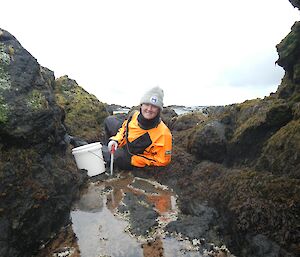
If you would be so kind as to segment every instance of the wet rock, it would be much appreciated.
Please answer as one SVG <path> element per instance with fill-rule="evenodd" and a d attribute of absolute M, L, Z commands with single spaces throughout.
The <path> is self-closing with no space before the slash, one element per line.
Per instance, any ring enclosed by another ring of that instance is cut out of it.
<path fill-rule="evenodd" d="M 204 238 L 209 241 L 213 240 L 214 242 L 218 241 L 216 227 L 217 229 L 218 216 L 217 211 L 212 208 L 193 200 L 189 202 L 183 203 L 182 202 L 180 207 L 182 211 L 182 213 L 177 220 L 172 222 L 167 225 L 166 230 L 170 232 L 170 233 L 174 232 L 179 233 L 191 239 L 196 239 Z"/>
<path fill-rule="evenodd" d="M 137 196 L 129 192 L 125 196 L 123 201 L 125 205 L 118 207 L 118 210 L 123 213 L 129 211 L 130 227 L 130 232 L 138 236 L 143 235 L 141 236 L 146 236 L 150 232 L 151 228 L 159 224 L 155 221 L 158 217 L 158 213 L 153 210 L 153 205 L 150 206 L 143 195 L 141 196 Z"/>
<path fill-rule="evenodd" d="M 215 209 L 208 206 L 204 203 L 202 203 L 194 199 L 192 199 L 188 202 L 180 204 L 183 206 L 180 206 L 182 213 L 186 215 L 200 216 L 209 223 L 210 220 L 214 220 L 218 218 L 218 214 L 216 210 Z"/>
<path fill-rule="evenodd" d="M 182 215 L 182 216 L 178 218 L 178 220 L 170 222 L 166 227 L 166 230 L 171 233 L 175 232 L 176 233 L 180 233 L 185 236 L 186 236 L 191 239 L 205 237 L 209 237 L 209 231 L 211 224 L 213 220 L 209 219 L 205 219 L 208 217 L 194 216 L 186 216 Z"/>

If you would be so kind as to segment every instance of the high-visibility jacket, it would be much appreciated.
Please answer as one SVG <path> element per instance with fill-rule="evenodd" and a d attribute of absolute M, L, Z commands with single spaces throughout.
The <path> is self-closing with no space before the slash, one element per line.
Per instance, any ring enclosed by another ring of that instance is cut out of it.
<path fill-rule="evenodd" d="M 156 127 L 149 129 L 144 129 L 140 127 L 137 118 L 140 112 L 136 111 L 132 116 L 123 122 L 122 126 L 116 135 L 110 138 L 110 139 L 118 142 L 118 147 L 125 147 L 131 156 L 131 165 L 138 167 L 151 166 L 165 166 L 169 164 L 171 160 L 172 142 L 172 136 L 170 131 L 163 121 L 160 121 Z"/>

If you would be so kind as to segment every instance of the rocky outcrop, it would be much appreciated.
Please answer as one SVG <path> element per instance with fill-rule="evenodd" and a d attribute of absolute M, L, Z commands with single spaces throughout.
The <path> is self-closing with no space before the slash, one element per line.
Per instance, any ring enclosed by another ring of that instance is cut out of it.
<path fill-rule="evenodd" d="M 197 127 L 193 133 L 188 147 L 190 152 L 201 158 L 217 162 L 223 162 L 226 156 L 227 150 L 225 132 L 225 125 L 220 122 L 216 120 L 211 120 L 213 121 L 207 122 L 198 129 Z"/>
<path fill-rule="evenodd" d="M 184 177 L 178 183 L 179 187 L 188 185 L 189 190 L 183 192 L 182 198 L 187 200 L 188 196 L 201 202 L 208 201 L 209 205 L 215 207 L 222 217 L 226 217 L 233 244 L 231 249 L 235 249 L 239 256 L 298 256 L 300 252 L 300 234 L 297 220 L 300 214 L 300 200 L 299 196 L 300 188 L 300 125 L 299 121 L 300 83 L 300 23 L 296 22 L 292 27 L 291 31 L 277 46 L 279 57 L 277 64 L 283 67 L 286 72 L 276 93 L 262 99 L 256 99 L 245 101 L 244 103 L 227 106 L 210 112 L 207 120 L 187 132 L 187 150 L 196 156 L 200 163 L 188 177 Z M 299 1 L 289 1 L 295 6 L 299 7 Z M 212 163 L 207 161 L 217 162 L 221 164 Z"/>
<path fill-rule="evenodd" d="M 300 22 L 296 22 L 292 27 L 291 32 L 276 46 L 279 56 L 277 62 L 280 66 L 284 68 L 285 72 L 285 75 L 281 84 L 278 89 L 277 93 L 279 98 L 285 99 L 293 103 L 300 101 L 300 85 L 299 87 L 300 81 Z"/>
<path fill-rule="evenodd" d="M 200 160 L 208 160 L 231 165 L 248 165 L 255 166 L 257 160 L 261 154 L 265 144 L 272 135 L 282 127 L 289 123 L 294 118 L 293 113 L 297 113 L 292 108 L 285 100 L 270 97 L 263 100 L 257 99 L 245 102 L 241 104 L 226 106 L 222 112 L 211 116 L 199 126 L 194 129 L 189 138 L 188 149 L 191 153 L 195 154 Z"/>
<path fill-rule="evenodd" d="M 204 122 L 207 118 L 202 112 L 191 112 L 191 113 L 180 115 L 172 119 L 174 120 L 172 126 L 169 127 L 174 131 L 181 131 L 186 130 L 190 128 L 193 128 Z"/>
<path fill-rule="evenodd" d="M 57 102 L 60 107 L 64 109 L 66 117 L 64 121 L 66 128 L 68 134 L 82 139 L 88 142 L 93 142 L 103 140 L 104 136 L 104 130 L 102 124 L 103 120 L 107 117 L 109 113 L 107 112 L 105 104 L 101 103 L 95 96 L 90 94 L 77 84 L 75 80 L 69 79 L 66 75 L 55 80 L 54 88 L 55 96 Z"/>
<path fill-rule="evenodd" d="M 85 178 L 84 172 L 79 172 L 76 167 L 69 151 L 65 151 L 69 146 L 64 140 L 66 132 L 63 122 L 64 112 L 56 103 L 53 89 L 55 82 L 53 72 L 39 65 L 35 58 L 31 56 L 11 34 L 4 30 L 0 29 L 0 147 L 1 151 L 0 162 L 0 256 L 30 256 L 62 226 L 68 222 L 71 204 Z"/>
<path fill-rule="evenodd" d="M 268 170 L 275 174 L 288 176 L 300 179 L 300 173 L 299 175 L 300 167 L 300 121 L 299 119 L 293 120 L 279 130 L 267 141 L 259 158 L 257 164 L 257 169 L 262 170 Z"/>
<path fill-rule="evenodd" d="M 201 162 L 193 169 L 191 174 L 178 179 L 178 187 L 182 189 L 180 197 L 183 204 L 187 206 L 191 201 L 201 203 L 207 203 L 217 209 L 219 213 L 224 219 L 224 229 L 221 234 L 226 238 L 226 234 L 230 234 L 232 242 L 226 245 L 239 256 L 259 256 L 256 251 L 251 253 L 249 248 L 250 242 L 245 240 L 247 234 L 251 238 L 256 235 L 263 234 L 272 242 L 277 245 L 280 245 L 282 253 L 286 253 L 278 256 L 290 256 L 286 252 L 298 253 L 299 241 L 299 237 L 297 223 L 299 212 L 300 194 L 300 184 L 299 180 L 276 176 L 266 172 L 264 173 L 249 169 L 227 169 L 222 165 L 210 162 Z M 197 211 L 190 208 L 189 215 L 197 215 Z M 243 249 L 248 253 L 243 253 L 241 249 Z"/>
<path fill-rule="evenodd" d="M 237 256 L 287 256 L 294 257 L 300 254 L 299 220 L 300 212 L 300 165 L 300 126 L 299 122 L 300 114 L 300 42 L 299 23 L 296 22 L 287 36 L 277 47 L 279 58 L 277 63 L 285 69 L 285 75 L 276 93 L 264 99 L 253 99 L 240 104 L 206 109 L 208 117 L 199 116 L 195 113 L 188 116 L 179 116 L 164 108 L 163 119 L 173 129 L 174 145 L 171 164 L 166 167 L 148 167 L 142 170 L 136 169 L 132 173 L 140 177 L 152 177 L 173 188 L 178 196 L 178 202 L 181 212 L 179 219 L 173 222 L 167 229 L 171 232 L 180 232 L 189 237 L 203 237 L 221 244 L 225 243 Z M 55 80 L 52 72 L 40 66 L 37 62 L 19 43 L 14 37 L 4 30 L 0 30 L 0 231 L 0 256 L 29 256 L 67 221 L 71 203 L 84 179 L 85 175 L 77 170 L 65 140 L 66 132 L 89 141 L 101 138 L 101 121 L 107 115 L 101 103 L 78 86 L 76 82 L 66 77 Z M 293 5 L 299 8 L 299 0 L 289 0 Z"/>

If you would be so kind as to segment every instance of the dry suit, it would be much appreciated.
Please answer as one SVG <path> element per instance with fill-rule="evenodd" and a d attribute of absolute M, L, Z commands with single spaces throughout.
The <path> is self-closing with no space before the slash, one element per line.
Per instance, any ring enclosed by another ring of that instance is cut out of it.
<path fill-rule="evenodd" d="M 152 120 L 145 119 L 139 111 L 131 113 L 119 129 L 117 134 L 109 138 L 117 142 L 118 142 L 118 148 L 115 153 L 114 158 L 114 164 L 121 169 L 131 170 L 134 167 L 157 166 L 165 166 L 169 164 L 171 160 L 172 142 L 172 136 L 170 131 L 161 119 L 159 115 Z M 109 162 L 107 153 L 104 153 L 104 157 L 108 163 Z M 106 121 L 105 128 L 109 127 Z M 111 117 L 107 121 L 111 123 Z"/>

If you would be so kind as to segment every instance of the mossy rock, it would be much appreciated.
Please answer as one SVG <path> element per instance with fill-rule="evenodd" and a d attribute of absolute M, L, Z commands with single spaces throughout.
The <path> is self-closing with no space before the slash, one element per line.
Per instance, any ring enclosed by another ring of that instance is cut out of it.
<path fill-rule="evenodd" d="M 106 111 L 105 104 L 100 102 L 94 95 L 90 94 L 77 84 L 76 81 L 70 79 L 66 76 L 58 78 L 55 82 L 55 94 L 57 103 L 65 110 L 65 123 L 68 134 L 81 138 L 89 142 L 99 141 L 99 140 L 104 138 L 103 120 L 108 116 L 108 112 Z"/>
<path fill-rule="evenodd" d="M 294 104 L 292 108 L 293 112 L 293 115 L 294 119 L 300 119 L 300 100 L 299 102 Z"/>
<path fill-rule="evenodd" d="M 285 69 L 285 71 L 292 75 L 294 72 L 294 66 L 299 62 L 300 52 L 300 22 L 295 22 L 291 29 L 291 32 L 276 46 L 278 54 L 279 54 L 279 58 L 277 61 L 278 64 Z"/>
<path fill-rule="evenodd" d="M 285 99 L 289 105 L 293 105 L 295 103 L 300 102 L 300 86 L 299 82 L 297 83 L 294 82 L 292 78 L 290 78 L 288 73 L 286 73 L 283 78 L 280 85 L 279 86 L 277 91 L 276 94 L 279 99 Z"/>
<path fill-rule="evenodd" d="M 228 144 L 228 163 L 234 163 L 234 162 L 242 164 L 253 165 L 256 159 L 259 155 L 264 144 L 276 131 L 289 122 L 292 118 L 292 111 L 289 105 L 288 105 L 282 100 L 269 100 L 267 101 L 261 101 L 259 105 L 244 110 L 244 113 L 238 113 L 238 117 L 236 125 L 237 127 L 234 132 L 232 138 Z"/>
<path fill-rule="evenodd" d="M 20 148 L 12 147 L 8 149 L 1 149 L 0 164 L 0 186 L 1 190 L 0 213 L 0 225 L 2 236 L 0 252 L 0 256 L 31 256 L 38 251 L 42 244 L 48 241 L 52 235 L 58 232 L 61 227 L 66 225 L 69 221 L 69 215 L 72 203 L 79 194 L 79 187 L 84 184 L 87 177 L 84 171 L 78 171 L 71 152 L 65 154 L 59 153 L 52 153 L 45 156 L 41 156 L 39 151 L 34 148 Z"/>
<path fill-rule="evenodd" d="M 164 123 L 168 126 L 168 128 L 172 129 L 173 127 L 174 122 L 176 121 L 176 117 L 178 116 L 177 114 L 172 108 L 168 107 L 164 107 L 161 113 L 161 118 Z M 136 107 L 138 111 L 140 107 L 139 105 L 138 107 Z"/>
<path fill-rule="evenodd" d="M 257 167 L 260 169 L 268 170 L 276 174 L 286 175 L 300 179 L 300 120 L 293 120 L 276 132 L 267 142 L 258 161 Z"/>
<path fill-rule="evenodd" d="M 178 184 L 184 186 L 189 185 L 188 190 L 185 190 L 183 197 L 188 197 L 195 200 L 208 202 L 209 206 L 213 206 L 222 215 L 230 228 L 233 239 L 239 244 L 244 244 L 244 236 L 249 233 L 254 234 L 263 234 L 290 252 L 296 254 L 300 245 L 299 231 L 300 199 L 300 180 L 279 176 L 266 172 L 264 173 L 249 169 L 226 169 L 224 166 L 208 162 L 202 162 L 194 168 L 192 174 L 186 177 L 179 179 Z"/>
<path fill-rule="evenodd" d="M 227 151 L 226 129 L 225 125 L 220 122 L 216 120 L 211 120 L 198 125 L 195 128 L 191 133 L 190 131 L 188 145 L 187 147 L 189 152 L 193 154 L 200 160 L 208 160 L 218 162 L 223 162 L 226 156 Z"/>
<path fill-rule="evenodd" d="M 178 116 L 172 126 L 172 130 L 176 131 L 180 131 L 184 130 L 189 129 L 207 120 L 207 116 L 206 116 L 201 112 L 191 112 L 193 113 L 183 114 Z"/>

